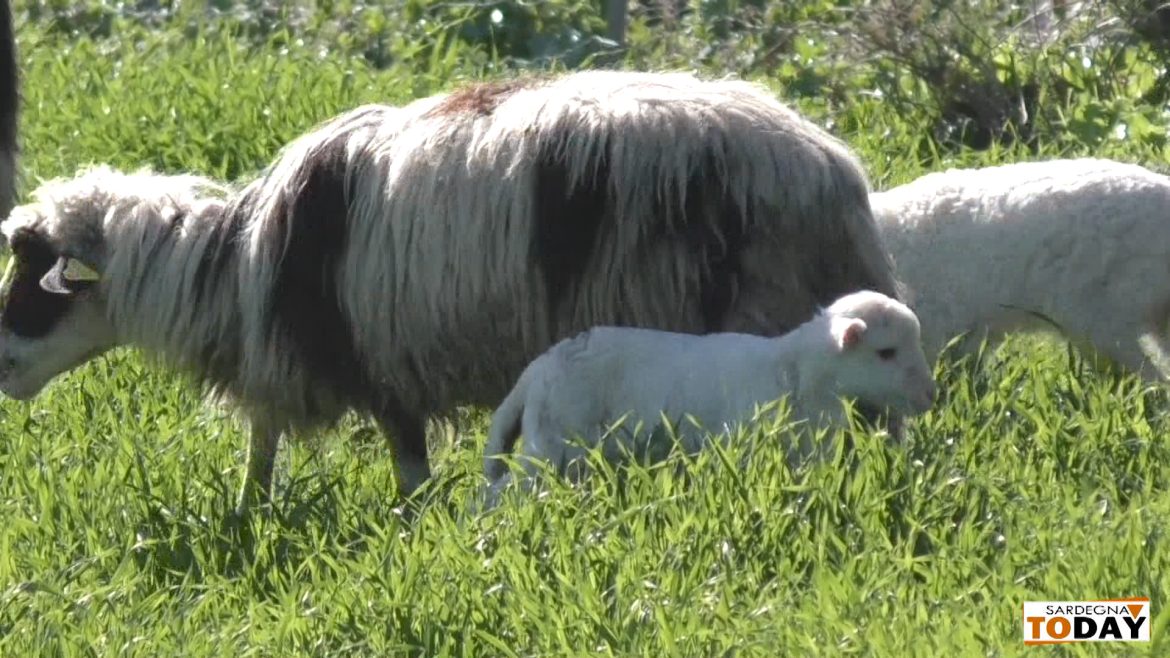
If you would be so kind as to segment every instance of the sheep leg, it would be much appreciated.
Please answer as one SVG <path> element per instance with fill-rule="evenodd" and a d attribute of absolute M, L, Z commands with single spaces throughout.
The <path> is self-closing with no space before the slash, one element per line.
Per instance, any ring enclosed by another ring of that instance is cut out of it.
<path fill-rule="evenodd" d="M 493 509 L 498 506 L 503 492 L 512 480 L 512 474 L 509 472 L 503 472 L 498 478 L 487 485 L 483 492 L 483 504 L 475 511 L 480 512 L 485 512 Z"/>
<path fill-rule="evenodd" d="M 1154 367 L 1154 371 L 1147 380 L 1153 379 L 1170 380 L 1170 302 L 1158 308 L 1151 314 L 1146 333 L 1139 338 L 1139 344 L 1144 354 Z"/>
<path fill-rule="evenodd" d="M 404 496 L 409 496 L 431 477 L 428 460 L 425 426 L 423 419 L 400 410 L 386 410 L 379 415 L 378 422 L 391 445 L 396 465 L 396 477 L 400 493 Z"/>
<path fill-rule="evenodd" d="M 1170 380 L 1170 301 L 1155 308 L 1149 316 L 1146 331 L 1139 339 L 1139 344 L 1143 353 L 1154 370 L 1146 377 L 1147 381 L 1159 380 L 1163 381 Z"/>
<path fill-rule="evenodd" d="M 1160 330 L 1152 330 L 1139 340 L 1144 353 L 1149 361 L 1153 372 L 1143 374 L 1147 381 L 1157 381 L 1170 379 L 1170 334 L 1168 336 L 1164 327 Z"/>
<path fill-rule="evenodd" d="M 1121 306 L 1106 308 L 1092 318 L 1092 322 L 1080 327 L 1074 327 L 1070 333 L 1069 339 L 1087 355 L 1103 357 L 1095 366 L 1101 371 L 1117 373 L 1119 369 L 1139 375 L 1145 382 L 1163 381 L 1164 353 L 1158 341 L 1165 342 L 1166 327 L 1164 310 L 1159 309 L 1151 319 L 1133 318 L 1133 309 Z"/>
<path fill-rule="evenodd" d="M 273 468 L 281 434 L 280 430 L 268 422 L 252 420 L 251 429 L 246 465 L 246 471 L 236 509 L 237 515 L 245 515 L 253 503 L 270 504 Z"/>
<path fill-rule="evenodd" d="M 1136 335 L 1130 338 L 1099 346 L 1095 346 L 1089 350 L 1097 352 L 1106 358 L 1108 363 L 1103 365 L 1105 370 L 1113 370 L 1115 365 L 1133 373 L 1137 374 L 1146 382 L 1152 383 L 1162 381 L 1164 376 L 1159 366 L 1150 355 L 1150 346 L 1157 346 L 1156 337 L 1153 333 L 1144 335 Z M 1155 349 L 1152 354 L 1158 354 L 1159 350 Z"/>

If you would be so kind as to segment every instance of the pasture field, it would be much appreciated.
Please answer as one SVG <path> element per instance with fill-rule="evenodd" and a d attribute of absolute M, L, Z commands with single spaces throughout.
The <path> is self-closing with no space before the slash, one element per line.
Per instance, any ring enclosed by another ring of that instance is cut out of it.
<path fill-rule="evenodd" d="M 742 447 L 601 475 L 578 489 L 553 480 L 542 496 L 513 496 L 492 513 L 471 514 L 488 415 L 471 409 L 433 427 L 436 478 L 415 506 L 396 499 L 389 450 L 372 426 L 353 417 L 309 445 L 282 452 L 274 512 L 238 524 L 230 515 L 242 469 L 242 427 L 227 410 L 209 406 L 184 379 L 122 349 L 59 379 L 31 404 L 0 400 L 0 656 L 480 656 L 617 655 L 676 656 L 1170 656 L 1170 400 L 1166 389 L 1091 369 L 1077 352 L 1054 340 L 1010 340 L 982 370 L 962 363 L 940 366 L 941 404 L 912 425 L 902 446 L 861 430 L 853 432 L 855 451 L 809 470 L 790 471 L 773 445 L 784 440 L 783 427 L 762 427 L 743 444 L 756 447 L 746 469 L 732 468 Z M 402 103 L 464 81 L 502 74 L 492 53 L 444 39 L 378 66 L 340 37 L 334 50 L 316 41 L 168 23 L 145 28 L 115 20 L 99 34 L 62 26 L 63 3 L 17 3 L 23 81 L 24 194 L 41 178 L 69 174 L 90 161 L 236 179 L 254 174 L 286 142 L 328 116 L 367 101 Z M 937 169 L 1064 155 L 1103 155 L 1167 169 L 1166 108 L 1085 83 L 1051 105 L 1031 149 L 1018 143 L 977 150 L 935 144 L 929 116 L 859 87 L 847 95 L 807 93 L 808 70 L 786 64 L 750 73 L 848 141 L 861 155 L 880 189 Z M 1149 595 L 1154 615 L 1152 644 L 1024 647 L 1020 604 L 1026 600 L 1072 600 Z M 634 21 L 628 67 L 690 67 L 682 51 L 651 47 L 653 29 Z M 1146 84 L 1161 73 L 1136 59 L 1121 86 Z M 903 92 L 926 103 L 925 92 L 906 81 Z M 389 40 L 386 49 L 403 53 L 411 44 Z"/>

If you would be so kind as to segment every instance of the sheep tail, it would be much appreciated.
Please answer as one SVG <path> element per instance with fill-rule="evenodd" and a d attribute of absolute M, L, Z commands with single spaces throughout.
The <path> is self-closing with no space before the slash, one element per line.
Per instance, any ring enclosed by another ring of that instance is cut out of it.
<path fill-rule="evenodd" d="M 512 452 L 521 430 L 521 423 L 527 397 L 531 368 L 527 368 L 522 374 L 515 385 L 494 413 L 484 454 L 484 472 L 489 481 L 495 482 L 506 474 L 506 464 L 499 458 Z"/>

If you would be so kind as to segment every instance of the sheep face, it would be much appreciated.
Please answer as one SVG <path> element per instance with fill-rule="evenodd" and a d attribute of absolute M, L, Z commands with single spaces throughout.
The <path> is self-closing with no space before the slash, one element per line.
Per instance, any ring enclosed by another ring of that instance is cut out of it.
<path fill-rule="evenodd" d="M 840 394 L 909 415 L 924 413 L 932 407 L 936 392 L 936 384 L 921 345 L 919 322 L 914 314 L 902 304 L 886 298 L 876 307 L 864 308 L 856 316 L 831 314 L 834 357 L 833 376 L 836 390 Z"/>
<path fill-rule="evenodd" d="M 25 400 L 35 396 L 57 375 L 73 368 L 114 346 L 114 331 L 107 318 L 94 272 L 77 260 L 61 254 L 44 235 L 26 226 L 14 230 L 8 237 L 12 255 L 0 287 L 0 391 L 11 398 Z"/>

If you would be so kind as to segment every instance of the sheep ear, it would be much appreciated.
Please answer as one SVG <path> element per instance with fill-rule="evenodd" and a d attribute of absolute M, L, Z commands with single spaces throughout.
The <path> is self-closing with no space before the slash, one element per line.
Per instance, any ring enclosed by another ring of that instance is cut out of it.
<path fill-rule="evenodd" d="M 68 257 L 61 256 L 45 275 L 41 278 L 40 283 L 41 288 L 48 292 L 55 294 L 66 295 L 71 293 L 65 283 L 64 276 L 64 271 L 67 265 Z"/>
<path fill-rule="evenodd" d="M 834 318 L 832 325 L 832 333 L 839 350 L 844 351 L 852 348 L 860 342 L 867 328 L 866 324 L 863 320 L 856 318 Z"/>
<path fill-rule="evenodd" d="M 98 280 L 101 276 L 91 268 L 72 258 L 61 256 L 45 275 L 41 278 L 40 283 L 42 289 L 53 294 L 68 295 L 74 292 L 70 289 L 69 282 L 89 282 Z"/>

